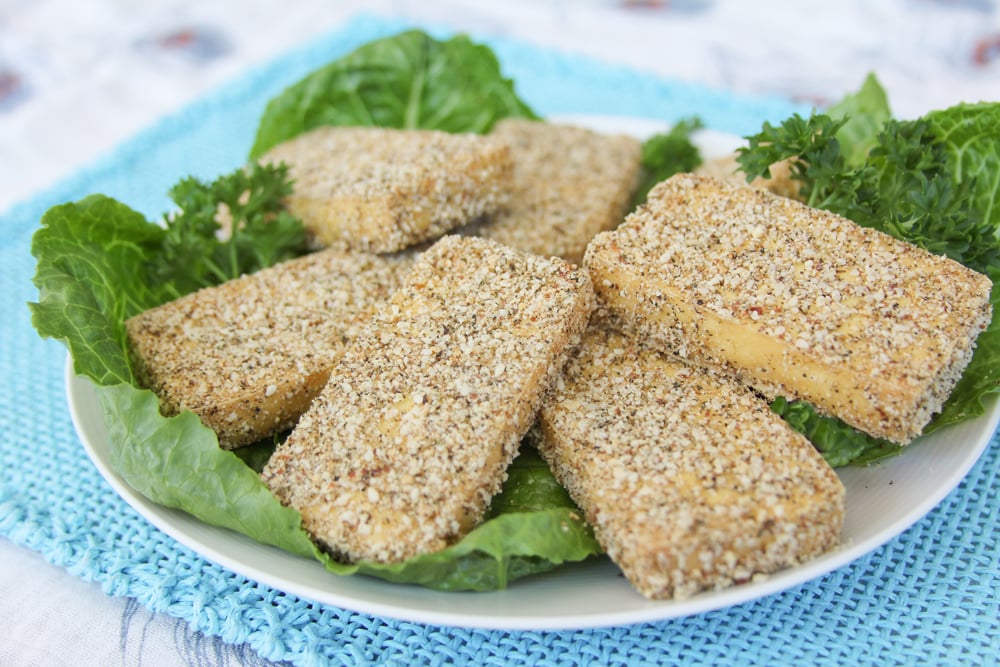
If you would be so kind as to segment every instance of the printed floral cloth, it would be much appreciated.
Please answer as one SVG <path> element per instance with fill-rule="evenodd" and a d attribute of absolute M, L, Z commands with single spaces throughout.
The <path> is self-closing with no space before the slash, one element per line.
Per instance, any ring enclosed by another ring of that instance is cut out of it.
<path fill-rule="evenodd" d="M 436 29 L 468 32 L 477 37 L 501 36 L 730 91 L 787 98 L 820 107 L 859 86 L 867 72 L 877 72 L 897 116 L 910 117 L 961 101 L 1000 100 L 1000 3 L 990 0 L 785 1 L 510 0 L 478 3 L 453 0 L 298 1 L 278 3 L 256 0 L 190 1 L 64 0 L 0 1 L 0 211 L 48 187 L 111 150 L 117 143 L 240 73 L 333 30 L 359 12 L 378 13 Z M 250 650 L 190 631 L 183 621 L 147 610 L 131 599 L 105 597 L 98 587 L 82 582 L 25 549 L 0 539 L 0 618 L 4 618 L 7 638 L 0 646 L 0 664 L 145 664 L 242 665 L 269 664 Z"/>

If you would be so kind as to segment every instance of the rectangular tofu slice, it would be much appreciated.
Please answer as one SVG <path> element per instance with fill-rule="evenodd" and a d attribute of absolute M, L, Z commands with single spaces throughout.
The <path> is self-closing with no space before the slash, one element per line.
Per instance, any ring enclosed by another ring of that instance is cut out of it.
<path fill-rule="evenodd" d="M 413 262 L 412 255 L 382 256 L 330 249 L 281 263 L 215 287 L 203 289 L 130 318 L 125 324 L 142 384 L 159 396 L 164 414 L 175 414 L 186 409 L 195 412 L 219 437 L 220 445 L 227 450 L 246 445 L 291 427 L 325 383 L 331 366 L 367 321 L 377 304 L 387 300 Z"/>
<path fill-rule="evenodd" d="M 477 524 L 506 477 L 506 471 L 543 398 L 586 325 L 595 298 L 586 272 L 565 262 L 524 253 L 482 238 L 447 236 L 423 253 L 400 289 L 382 307 L 336 365 L 324 390 L 267 464 L 261 476 L 281 502 L 301 512 L 304 528 L 325 548 L 342 561 L 396 562 L 449 546 Z"/>
<path fill-rule="evenodd" d="M 719 364 L 768 395 L 807 400 L 820 410 L 874 436 L 905 444 L 918 435 L 942 404 L 970 360 L 977 336 L 991 320 L 990 279 L 960 264 L 841 217 L 765 191 L 728 185 L 709 177 L 677 175 L 653 188 L 648 201 L 615 231 L 600 235 L 589 246 L 586 262 L 599 297 L 626 328 L 693 362 Z"/>
<path fill-rule="evenodd" d="M 512 185 L 512 166 L 509 147 L 499 138 L 470 134 L 455 134 L 437 131 L 362 127 L 319 127 L 276 146 L 260 158 L 261 163 L 288 163 L 294 189 L 286 204 L 291 213 L 302 219 L 314 242 L 325 246 L 341 242 L 357 249 L 374 252 L 392 252 L 437 237 L 455 227 L 500 210 L 509 202 Z"/>
<path fill-rule="evenodd" d="M 581 263 L 587 244 L 597 233 L 617 226 L 628 211 L 632 195 L 638 184 L 642 142 L 627 135 L 609 135 L 574 126 L 518 119 L 506 119 L 497 123 L 491 135 L 510 144 L 513 163 L 513 191 L 509 208 L 493 216 L 475 229 L 475 233 L 525 251 L 546 256 L 557 256 L 577 264 Z"/>
<path fill-rule="evenodd" d="M 844 514 L 844 488 L 834 471 L 804 437 L 794 431 L 759 397 L 729 377 L 691 366 L 593 322 L 540 413 L 536 445 L 558 480 L 584 512 L 603 548 L 639 592 L 651 599 L 683 598 L 700 591 L 725 587 L 813 558 L 838 544 Z"/>

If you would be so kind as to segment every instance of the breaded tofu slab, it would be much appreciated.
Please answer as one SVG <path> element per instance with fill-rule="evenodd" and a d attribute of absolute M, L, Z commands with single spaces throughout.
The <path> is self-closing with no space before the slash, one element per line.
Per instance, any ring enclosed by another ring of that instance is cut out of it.
<path fill-rule="evenodd" d="M 626 214 L 639 179 L 641 141 L 627 135 L 611 135 L 568 125 L 517 119 L 505 119 L 496 124 L 491 136 L 509 143 L 514 164 L 513 191 L 509 208 L 476 226 L 475 233 L 525 251 L 546 256 L 557 256 L 577 264 L 581 263 L 587 244 L 597 233 L 617 226 Z"/>
<path fill-rule="evenodd" d="M 614 231 L 597 236 L 588 249 L 586 263 L 600 299 L 628 329 L 693 362 L 719 364 L 768 395 L 803 400 L 867 433 L 902 444 L 916 437 L 945 400 L 971 358 L 977 336 L 991 320 L 990 279 L 957 263 L 838 216 L 762 190 L 728 185 L 709 177 L 679 174 L 654 187 L 647 202 Z"/>
<path fill-rule="evenodd" d="M 585 514 L 603 548 L 639 592 L 652 599 L 680 599 L 703 590 L 718 589 L 810 559 L 838 545 L 844 514 L 844 487 L 833 470 L 810 443 L 770 410 L 766 402 L 730 377 L 690 366 L 594 321 L 541 411 L 534 442 L 557 478 Z"/>
<path fill-rule="evenodd" d="M 270 267 L 215 287 L 206 288 L 132 317 L 125 323 L 141 383 L 158 395 L 165 415 L 191 409 L 218 435 L 221 447 L 232 450 L 291 427 L 325 383 L 331 366 L 368 320 L 376 305 L 388 299 L 414 260 L 409 254 L 378 256 L 350 251 L 328 249 Z"/>
<path fill-rule="evenodd" d="M 747 184 L 746 175 L 740 168 L 736 152 L 707 160 L 694 170 L 695 174 L 701 176 L 711 176 L 733 185 L 766 189 L 778 195 L 803 201 L 800 192 L 801 182 L 792 178 L 791 160 L 783 160 L 770 165 L 770 178 L 757 177 Z"/>
<path fill-rule="evenodd" d="M 560 259 L 534 256 L 482 238 L 447 236 L 424 252 L 397 292 L 384 304 L 334 367 L 327 385 L 269 461 L 261 476 L 281 502 L 301 512 L 304 527 L 320 545 L 342 561 L 396 562 L 447 547 L 479 523 L 492 497 L 499 491 L 507 470 L 545 395 L 586 325 L 595 300 L 586 272 Z"/>
<path fill-rule="evenodd" d="M 286 163 L 295 188 L 286 203 L 291 213 L 302 219 L 314 243 L 324 246 L 342 242 L 352 248 L 375 252 L 392 252 L 438 237 L 453 228 L 504 208 L 509 201 L 512 187 L 512 165 L 509 147 L 501 139 L 473 134 L 456 134 L 427 130 L 407 130 L 367 127 L 327 127 L 317 128 L 274 147 L 260 158 L 261 163 Z"/>

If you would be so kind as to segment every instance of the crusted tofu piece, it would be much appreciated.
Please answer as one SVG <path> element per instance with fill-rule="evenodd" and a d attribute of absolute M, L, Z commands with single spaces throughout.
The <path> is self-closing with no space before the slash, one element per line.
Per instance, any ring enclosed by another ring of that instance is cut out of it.
<path fill-rule="evenodd" d="M 320 245 L 347 243 L 350 247 L 373 252 L 392 252 L 440 236 L 455 227 L 500 210 L 509 202 L 512 185 L 512 165 L 509 147 L 501 139 L 473 134 L 456 134 L 427 130 L 407 130 L 367 127 L 324 127 L 315 129 L 274 147 L 260 158 L 261 163 L 287 163 L 295 187 L 287 202 L 288 209 L 303 221 L 314 242 Z"/>
<path fill-rule="evenodd" d="M 495 127 L 491 135 L 510 144 L 513 161 L 513 195 L 508 209 L 475 226 L 474 232 L 522 250 L 546 256 L 557 256 L 577 264 L 581 263 L 587 244 L 597 233 L 617 226 L 625 216 L 638 182 L 642 142 L 630 136 L 605 134 L 574 126 L 518 119 L 503 119 Z"/>
<path fill-rule="evenodd" d="M 961 265 L 840 217 L 761 190 L 731 186 L 709 177 L 677 175 L 655 187 L 646 203 L 615 231 L 597 236 L 589 248 L 586 261 L 599 296 L 626 328 L 695 363 L 718 363 L 767 395 L 801 399 L 871 435 L 904 444 L 915 438 L 942 404 L 971 358 L 976 338 L 991 320 L 990 279 Z"/>
<path fill-rule="evenodd" d="M 400 289 L 383 305 L 333 369 L 328 384 L 266 466 L 261 476 L 281 502 L 301 512 L 304 527 L 319 544 L 343 561 L 395 562 L 449 546 L 481 521 L 484 511 L 506 477 L 506 471 L 542 400 L 586 325 L 595 298 L 586 272 L 564 261 L 524 253 L 483 238 L 446 236 L 423 253 Z"/>
<path fill-rule="evenodd" d="M 772 411 L 764 400 L 726 375 L 698 369 L 595 322 L 590 326 L 551 395 L 544 402 L 534 434 L 537 449 L 586 516 L 603 548 L 639 592 L 650 599 L 681 599 L 703 590 L 719 589 L 808 560 L 838 545 L 844 514 L 844 486 L 815 448 Z"/>
<path fill-rule="evenodd" d="M 134 316 L 125 322 L 141 382 L 159 396 L 163 412 L 169 415 L 190 409 L 218 434 L 221 447 L 229 449 L 240 447 L 291 427 L 325 383 L 331 366 L 368 320 L 376 305 L 388 299 L 414 261 L 409 252 L 393 256 L 378 256 L 339 249 L 329 249 L 285 262 L 211 288 L 203 289 Z"/>
<path fill-rule="evenodd" d="M 791 160 L 783 160 L 770 165 L 770 178 L 756 177 L 748 185 L 745 173 L 740 170 L 736 152 L 704 161 L 701 165 L 694 170 L 695 174 L 701 176 L 711 176 L 730 184 L 739 186 L 766 189 L 778 195 L 802 201 L 800 191 L 802 182 L 792 179 Z"/>

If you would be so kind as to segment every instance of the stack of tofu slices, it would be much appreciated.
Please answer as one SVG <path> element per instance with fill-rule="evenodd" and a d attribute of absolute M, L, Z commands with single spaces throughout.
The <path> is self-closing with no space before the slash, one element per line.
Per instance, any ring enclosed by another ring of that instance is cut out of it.
<path fill-rule="evenodd" d="M 680 174 L 654 187 L 645 204 L 625 218 L 640 175 L 640 141 L 547 122 L 507 120 L 485 136 L 374 128 L 319 128 L 272 149 L 262 161 L 288 163 L 295 187 L 287 208 L 304 220 L 315 252 L 160 306 L 126 322 L 142 381 L 160 397 L 164 412 L 194 411 L 229 450 L 292 429 L 268 462 L 261 477 L 281 502 L 301 512 L 304 527 L 320 546 L 342 561 L 397 562 L 453 544 L 481 521 L 526 435 L 583 511 L 604 549 L 638 591 L 650 598 L 677 598 L 738 583 L 817 556 L 839 544 L 845 488 L 814 447 L 768 408 L 769 397 L 800 398 L 870 434 L 904 444 L 916 436 L 947 396 L 972 354 L 975 338 L 990 320 L 989 280 L 963 266 L 785 197 L 704 175 Z"/>

